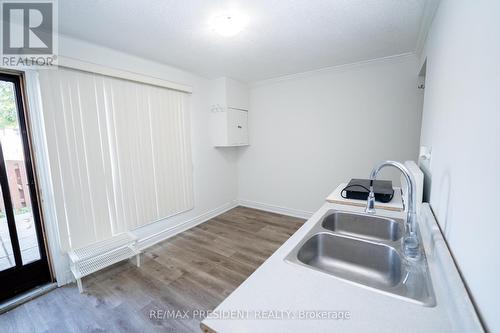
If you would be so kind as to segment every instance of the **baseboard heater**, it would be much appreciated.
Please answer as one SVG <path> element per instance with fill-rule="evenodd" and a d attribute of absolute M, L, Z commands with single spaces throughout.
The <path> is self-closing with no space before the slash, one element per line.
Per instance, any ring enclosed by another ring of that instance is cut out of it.
<path fill-rule="evenodd" d="M 118 262 L 124 260 L 136 257 L 136 265 L 140 268 L 140 252 L 137 247 L 137 237 L 128 232 L 125 232 L 104 240 L 96 242 L 87 246 L 77 249 L 69 251 L 68 254 L 70 261 L 70 268 L 77 282 L 79 293 L 83 292 L 82 278 Z"/>

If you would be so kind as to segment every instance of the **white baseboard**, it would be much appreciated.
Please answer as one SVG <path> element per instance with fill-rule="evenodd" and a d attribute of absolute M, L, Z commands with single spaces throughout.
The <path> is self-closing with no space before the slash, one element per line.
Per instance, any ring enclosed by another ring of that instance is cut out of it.
<path fill-rule="evenodd" d="M 242 206 L 270 212 L 295 217 L 306 219 L 308 219 L 314 214 L 311 212 L 289 208 L 268 204 L 247 200 L 240 199 L 238 202 L 239 205 Z"/>
<path fill-rule="evenodd" d="M 256 202 L 248 200 L 236 200 L 228 203 L 206 212 L 198 216 L 171 227 L 168 228 L 154 234 L 139 238 L 137 245 L 140 250 L 142 251 L 158 243 L 209 220 L 238 206 L 242 206 L 289 216 L 307 219 L 313 215 L 313 213 L 305 211 Z M 68 270 L 63 279 L 58 279 L 58 287 L 74 281 L 72 273 Z"/>
<path fill-rule="evenodd" d="M 236 201 L 229 202 L 205 213 L 182 223 L 171 227 L 154 234 L 138 239 L 138 247 L 141 251 L 160 242 L 209 220 L 234 208 L 238 206 L 242 206 L 295 217 L 307 219 L 313 215 L 313 213 L 305 211 L 272 205 L 246 200 L 234 200 Z"/>
<path fill-rule="evenodd" d="M 204 213 L 196 217 L 171 227 L 154 234 L 138 239 L 138 247 L 141 251 L 151 246 L 169 238 L 181 232 L 185 231 L 217 216 L 225 212 L 238 206 L 238 201 L 233 201 L 225 204 L 214 209 Z"/>
<path fill-rule="evenodd" d="M 240 206 L 263 210 L 269 212 L 296 217 L 306 219 L 310 218 L 313 214 L 312 212 L 266 204 L 248 200 L 234 200 L 196 217 L 179 224 L 171 227 L 149 236 L 138 239 L 138 246 L 141 251 L 153 245 L 194 227 L 234 208 Z"/>
<path fill-rule="evenodd" d="M 141 251 L 160 242 L 209 220 L 234 208 L 238 206 L 242 206 L 261 210 L 295 217 L 307 219 L 311 217 L 314 213 L 305 211 L 272 205 L 246 200 L 234 200 L 236 201 L 229 202 L 205 213 L 182 223 L 171 227 L 154 234 L 138 239 L 138 247 Z"/>
<path fill-rule="evenodd" d="M 198 216 L 153 234 L 138 239 L 137 244 L 139 249 L 142 251 L 181 232 L 185 231 L 217 216 L 225 212 L 238 206 L 237 200 L 227 203 L 214 209 L 204 213 Z M 71 283 L 75 281 L 72 271 L 68 270 L 59 277 L 57 282 L 59 287 Z"/>

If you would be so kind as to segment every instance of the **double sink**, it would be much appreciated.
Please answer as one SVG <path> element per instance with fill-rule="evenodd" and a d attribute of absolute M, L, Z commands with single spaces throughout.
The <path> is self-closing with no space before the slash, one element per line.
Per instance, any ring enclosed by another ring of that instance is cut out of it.
<path fill-rule="evenodd" d="M 331 210 L 314 226 L 285 259 L 286 261 L 325 273 L 347 282 L 411 302 L 425 306 L 435 306 L 435 300 L 425 254 L 421 248 L 422 257 L 418 260 L 406 260 L 403 254 L 401 240 L 404 233 L 404 220 L 378 216 Z"/>

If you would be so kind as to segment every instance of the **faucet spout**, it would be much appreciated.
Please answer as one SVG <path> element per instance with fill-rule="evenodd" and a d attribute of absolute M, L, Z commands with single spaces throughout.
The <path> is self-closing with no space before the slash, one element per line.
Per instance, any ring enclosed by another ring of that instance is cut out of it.
<path fill-rule="evenodd" d="M 369 195 L 367 199 L 367 205 L 365 211 L 366 213 L 370 214 L 374 214 L 376 213 L 375 206 L 375 197 L 373 187 L 373 180 L 371 180 L 370 183 L 370 190 Z"/>
<path fill-rule="evenodd" d="M 419 241 L 417 236 L 416 219 L 416 185 L 415 181 L 412 175 L 402 163 L 395 161 L 384 161 L 375 166 L 370 173 L 370 193 L 367 201 L 366 212 L 371 214 L 375 213 L 374 203 L 375 201 L 374 193 L 372 185 L 381 169 L 388 166 L 396 168 L 400 170 L 404 177 L 408 186 L 408 201 L 407 215 L 405 223 L 405 234 L 403 238 L 403 247 L 405 256 L 410 259 L 419 259 L 420 257 Z"/>

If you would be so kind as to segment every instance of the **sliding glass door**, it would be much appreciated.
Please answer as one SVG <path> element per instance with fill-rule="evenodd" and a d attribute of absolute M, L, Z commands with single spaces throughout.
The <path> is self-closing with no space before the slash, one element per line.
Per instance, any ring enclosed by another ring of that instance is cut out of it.
<path fill-rule="evenodd" d="M 50 275 L 42 230 L 29 141 L 27 130 L 21 81 L 21 76 L 14 74 L 0 73 L 0 301 L 4 300 L 22 292 L 50 281 Z"/>

